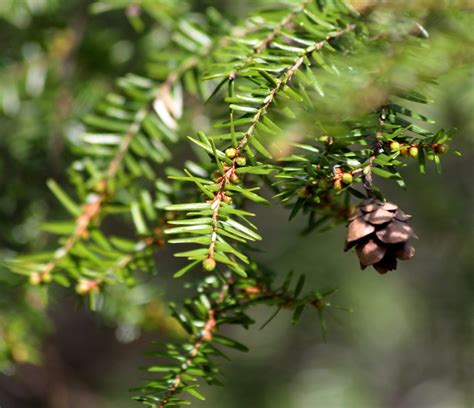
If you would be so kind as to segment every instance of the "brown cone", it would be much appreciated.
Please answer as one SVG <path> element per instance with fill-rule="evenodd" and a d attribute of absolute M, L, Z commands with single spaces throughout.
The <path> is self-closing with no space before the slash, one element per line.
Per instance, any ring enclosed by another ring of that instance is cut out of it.
<path fill-rule="evenodd" d="M 373 265 L 376 270 L 381 274 L 385 274 L 389 271 L 397 269 L 397 260 L 395 256 L 393 254 L 387 253 L 387 255 L 379 262 Z"/>
<path fill-rule="evenodd" d="M 414 236 L 412 228 L 407 224 L 398 220 L 394 220 L 385 227 L 381 229 L 376 232 L 377 237 L 383 242 L 387 244 L 393 244 L 402 243 L 407 241 Z"/>
<path fill-rule="evenodd" d="M 375 227 L 369 223 L 365 221 L 362 217 L 358 217 L 353 220 L 349 223 L 346 241 L 347 244 L 355 243 L 359 240 L 371 234 L 375 231 Z"/>
<path fill-rule="evenodd" d="M 358 244 L 356 248 L 356 252 L 359 259 L 362 264 L 366 266 L 372 265 L 382 260 L 386 252 L 386 248 L 383 244 L 372 239 L 369 239 L 367 242 Z"/>
<path fill-rule="evenodd" d="M 382 274 L 397 268 L 397 258 L 401 260 L 408 260 L 414 257 L 415 249 L 407 242 L 412 238 L 416 237 L 412 229 L 406 222 L 412 217 L 403 212 L 396 204 L 371 198 L 363 201 L 349 219 L 345 247 L 346 251 L 355 246 L 362 270 L 371 265 Z"/>
<path fill-rule="evenodd" d="M 363 219 L 371 224 L 376 225 L 378 225 L 387 223 L 390 221 L 395 217 L 395 213 L 391 212 L 392 211 L 387 211 L 381 207 L 379 208 L 373 212 L 368 213 L 364 215 Z"/>
<path fill-rule="evenodd" d="M 395 250 L 395 255 L 398 259 L 403 260 L 409 260 L 414 257 L 416 252 L 414 247 L 407 243 L 404 243 L 401 247 Z"/>

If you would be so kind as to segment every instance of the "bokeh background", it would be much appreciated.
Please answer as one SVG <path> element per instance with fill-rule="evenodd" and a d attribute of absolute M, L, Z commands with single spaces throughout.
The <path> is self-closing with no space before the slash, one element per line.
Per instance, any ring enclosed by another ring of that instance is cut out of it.
<path fill-rule="evenodd" d="M 291 269 L 307 274 L 307 288 L 339 288 L 330 301 L 351 311 L 333 309 L 326 317 L 328 336 L 324 342 L 317 314 L 307 313 L 296 327 L 289 326 L 290 316 L 283 312 L 262 331 L 259 327 L 273 311 L 263 307 L 252 311 L 258 324 L 248 331 L 233 330 L 232 335 L 250 347 L 249 354 L 233 354 L 230 362 L 222 361 L 226 387 L 206 388 L 207 402 L 195 402 L 195 407 L 238 408 L 384 407 L 417 408 L 466 408 L 474 406 L 474 167 L 474 71 L 472 65 L 451 70 L 431 92 L 435 103 L 426 108 L 439 127 L 459 129 L 450 149 L 462 151 L 462 157 L 446 155 L 441 176 L 432 169 L 426 177 L 418 174 L 415 163 L 404 170 L 409 190 L 403 191 L 392 185 L 385 186 L 387 195 L 414 216 L 413 224 L 419 237 L 416 259 L 383 277 L 370 270 L 361 272 L 353 255 L 343 253 L 344 227 L 304 237 L 299 234 L 306 221 L 299 217 L 288 224 L 288 212 L 281 208 L 255 208 L 264 240 L 258 258 L 282 276 Z M 115 78 L 127 72 L 141 71 L 147 48 L 164 40 L 166 21 L 142 33 L 129 23 L 123 9 L 97 14 L 89 13 L 90 2 L 77 0 L 0 0 L 0 95 L 0 251 L 2 256 L 46 247 L 52 243 L 39 232 L 40 223 L 61 211 L 44 183 L 50 177 L 66 182 L 65 170 L 74 155 L 67 143 L 79 120 L 113 86 Z M 5 368 L 0 376 L 0 408 L 126 408 L 140 405 L 128 399 L 128 388 L 139 383 L 138 367 L 148 361 L 144 354 L 153 339 L 163 341 L 174 337 L 173 325 L 157 303 L 152 311 L 156 321 L 140 334 L 114 325 L 106 314 L 94 314 L 72 294 L 58 290 L 47 310 L 51 320 L 41 347 L 42 363 L 38 365 L 25 364 Z M 176 265 L 170 253 L 160 254 L 158 274 L 132 293 L 139 303 L 155 296 L 160 299 L 179 299 L 184 293 L 170 277 Z M 269 1 L 192 1 L 190 6 L 198 11 L 213 5 L 230 18 L 244 18 L 250 8 Z M 8 313 L 16 299 L 2 288 L 1 313 Z M 0 268 L 1 282 L 9 282 L 8 272 Z"/>

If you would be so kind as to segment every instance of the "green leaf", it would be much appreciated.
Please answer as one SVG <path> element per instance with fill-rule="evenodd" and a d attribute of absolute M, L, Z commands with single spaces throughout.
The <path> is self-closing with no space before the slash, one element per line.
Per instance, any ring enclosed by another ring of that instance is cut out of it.
<path fill-rule="evenodd" d="M 272 159 L 272 156 L 270 152 L 260 143 L 256 137 L 251 137 L 250 140 L 250 142 L 257 151 L 265 157 L 269 159 Z"/>
<path fill-rule="evenodd" d="M 178 278 L 184 275 L 198 265 L 201 262 L 198 260 L 195 261 L 187 265 L 176 272 L 173 276 L 173 278 Z"/>
<path fill-rule="evenodd" d="M 188 219 L 176 220 L 172 220 L 168 221 L 168 224 L 175 225 L 194 225 L 211 224 L 212 222 L 212 218 L 210 217 L 205 217 L 203 218 L 196 218 Z"/>
<path fill-rule="evenodd" d="M 45 223 L 41 225 L 41 229 L 47 232 L 55 234 L 64 235 L 68 235 L 73 233 L 77 225 L 73 222 L 51 222 L 49 223 Z"/>
<path fill-rule="evenodd" d="M 270 174 L 275 171 L 276 171 L 276 168 L 272 166 L 261 165 L 259 166 L 249 166 L 237 168 L 236 173 L 239 174 L 249 174 L 262 175 L 266 175 Z"/>
<path fill-rule="evenodd" d="M 224 222 L 224 224 L 228 224 L 230 225 L 237 230 L 241 232 L 249 237 L 254 240 L 261 240 L 262 238 L 260 235 L 241 224 L 231 219 L 228 219 L 228 220 Z"/>
<path fill-rule="evenodd" d="M 260 204 L 269 205 L 269 201 L 264 198 L 258 195 L 247 189 L 244 189 L 239 186 L 233 185 L 229 185 L 227 188 L 230 190 L 236 191 L 238 192 L 250 200 Z"/>
<path fill-rule="evenodd" d="M 400 177 L 398 175 L 385 170 L 378 167 L 373 167 L 372 169 L 373 173 L 383 178 L 388 179 L 399 179 Z"/>
<path fill-rule="evenodd" d="M 419 151 L 418 158 L 419 170 L 422 175 L 426 174 L 426 159 L 425 152 L 423 148 L 420 148 Z"/>
<path fill-rule="evenodd" d="M 294 314 L 293 312 L 292 323 L 293 325 L 297 323 L 298 322 L 305 307 L 305 304 L 299 304 L 295 309 Z"/>
<path fill-rule="evenodd" d="M 47 181 L 47 185 L 56 197 L 61 203 L 71 214 L 75 216 L 79 216 L 81 212 L 80 208 L 64 191 L 54 180 L 51 179 Z"/>
<path fill-rule="evenodd" d="M 211 238 L 206 236 L 202 236 L 204 237 L 194 237 L 184 238 L 174 239 L 168 240 L 168 243 L 173 244 L 188 244 L 192 243 L 194 244 L 209 245 L 211 242 Z"/>
<path fill-rule="evenodd" d="M 305 281 L 305 275 L 301 275 L 298 280 L 294 293 L 294 297 L 297 298 L 301 292 L 302 288 L 303 289 Z"/>
<path fill-rule="evenodd" d="M 196 178 L 186 169 L 185 168 L 185 173 L 189 176 L 202 192 L 206 195 L 211 199 L 215 198 L 214 197 L 214 194 L 208 189 Z"/>
<path fill-rule="evenodd" d="M 175 257 L 185 257 L 189 259 L 203 260 L 208 254 L 209 251 L 208 248 L 199 248 L 201 249 L 196 249 L 183 252 L 177 253 L 174 254 Z"/>
<path fill-rule="evenodd" d="M 213 340 L 217 343 L 223 345 L 227 347 L 236 349 L 240 351 L 247 352 L 249 351 L 248 347 L 232 339 L 231 339 L 218 334 L 214 335 Z"/>
<path fill-rule="evenodd" d="M 148 229 L 145 222 L 143 217 L 138 203 L 134 201 L 131 205 L 131 212 L 133 221 L 137 230 L 139 234 L 144 235 L 148 233 Z"/>
<path fill-rule="evenodd" d="M 165 208 L 166 211 L 196 211 L 205 209 L 209 209 L 211 208 L 211 204 L 207 203 L 190 203 L 186 204 L 176 204 L 170 205 L 166 207 Z"/>
<path fill-rule="evenodd" d="M 250 113 L 254 113 L 258 112 L 258 109 L 256 108 L 245 106 L 238 105 L 234 104 L 232 104 L 228 107 L 231 109 L 239 112 Z"/>
<path fill-rule="evenodd" d="M 205 399 L 205 397 L 201 394 L 194 388 L 190 387 L 187 387 L 183 389 L 184 391 L 185 392 L 194 397 L 200 400 L 204 401 Z"/>
<path fill-rule="evenodd" d="M 202 235 L 207 234 L 212 232 L 212 227 L 209 225 L 192 225 L 190 226 L 185 226 L 172 228 L 165 230 L 165 234 L 178 234 L 185 233 L 200 234 Z"/>

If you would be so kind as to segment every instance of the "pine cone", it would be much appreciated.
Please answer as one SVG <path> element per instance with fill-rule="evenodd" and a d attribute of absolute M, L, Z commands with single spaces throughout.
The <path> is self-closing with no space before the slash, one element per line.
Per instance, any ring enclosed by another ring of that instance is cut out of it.
<path fill-rule="evenodd" d="M 349 219 L 345 249 L 347 251 L 355 246 L 362 270 L 371 265 L 381 274 L 397 268 L 397 259 L 408 260 L 414 257 L 415 249 L 407 242 L 412 238 L 416 237 L 412 229 L 406 222 L 412 218 L 406 214 L 395 204 L 370 198 L 363 201 Z"/>

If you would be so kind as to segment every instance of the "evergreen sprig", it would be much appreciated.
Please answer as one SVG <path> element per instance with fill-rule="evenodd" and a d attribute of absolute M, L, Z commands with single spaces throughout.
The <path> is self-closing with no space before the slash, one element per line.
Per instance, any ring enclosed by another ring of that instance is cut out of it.
<path fill-rule="evenodd" d="M 272 318 L 283 308 L 291 309 L 295 324 L 305 309 L 313 306 L 320 316 L 323 328 L 322 312 L 331 305 L 326 299 L 332 292 L 303 294 L 304 276 L 294 284 L 290 273 L 282 285 L 275 285 L 275 277 L 262 272 L 250 255 L 253 243 L 262 239 L 248 206 L 279 201 L 289 208 L 290 219 L 303 212 L 310 216 L 306 232 L 325 229 L 348 219 L 354 210 L 354 200 L 384 196 L 377 179 L 389 179 L 406 186 L 400 171 L 409 159 L 416 159 L 423 174 L 429 159 L 440 169 L 440 157 L 445 151 L 452 132 L 434 128 L 430 119 L 418 112 L 420 104 L 430 102 L 425 95 L 425 83 L 433 82 L 424 69 L 410 66 L 407 82 L 394 77 L 393 68 L 422 45 L 427 31 L 411 16 L 392 18 L 391 13 L 374 6 L 359 13 L 340 0 L 305 0 L 268 7 L 255 13 L 244 26 L 231 27 L 210 11 L 206 17 L 194 14 L 176 17 L 183 9 L 165 0 L 158 2 L 169 7 L 163 20 L 155 2 L 129 6 L 125 11 L 136 29 L 142 29 L 141 12 L 146 11 L 169 28 L 172 45 L 149 54 L 148 72 L 141 75 L 129 74 L 117 81 L 117 91 L 107 95 L 93 113 L 84 118 L 84 130 L 74 139 L 72 148 L 78 157 L 69 170 L 72 189 L 65 189 L 53 180 L 48 185 L 73 220 L 46 223 L 44 230 L 60 236 L 57 250 L 7 260 L 10 270 L 29 277 L 30 283 L 36 286 L 54 281 L 65 286 L 75 283 L 76 292 L 94 299 L 115 284 L 136 285 L 138 271 L 151 272 L 156 250 L 168 244 L 186 244 L 186 250 L 174 254 L 189 261 L 173 275 L 178 279 L 200 264 L 206 272 L 214 272 L 194 285 L 194 294 L 183 299 L 180 308 L 171 303 L 171 314 L 186 333 L 186 339 L 181 345 L 171 344 L 151 354 L 167 359 L 168 363 L 149 366 L 148 373 L 163 373 L 136 390 L 136 400 L 157 408 L 187 405 L 184 393 L 202 400 L 196 381 L 220 384 L 220 372 L 215 360 L 223 355 L 222 346 L 244 351 L 248 348 L 220 332 L 222 326 L 233 324 L 246 328 L 255 322 L 247 312 L 253 305 L 266 304 L 276 308 Z M 170 166 L 178 154 L 176 146 L 188 141 L 195 150 L 197 161 L 187 160 L 182 171 Z M 182 137 L 196 127 L 188 124 L 205 112 L 214 131 L 205 128 L 194 137 Z M 133 225 L 134 232 L 121 237 L 110 233 L 106 222 Z M 292 143 L 291 124 L 301 120 L 303 130 L 308 116 L 312 116 L 310 129 Z M 337 106 L 346 89 L 364 93 L 365 99 Z M 124 7 L 125 3 L 102 0 L 93 4 L 95 12 Z M 283 153 L 275 149 L 275 142 L 285 138 Z M 269 190 L 276 191 L 272 200 L 268 197 Z"/>
<path fill-rule="evenodd" d="M 268 117 L 269 109 L 281 98 L 290 98 L 303 101 L 300 95 L 292 89 L 294 78 L 300 70 L 311 71 L 312 59 L 319 65 L 325 66 L 324 58 L 318 54 L 325 47 L 331 47 L 338 38 L 354 31 L 355 24 L 347 24 L 338 30 L 330 13 L 318 17 L 310 10 L 310 2 L 305 1 L 287 15 L 245 56 L 236 64 L 233 60 L 224 64 L 219 61 L 219 54 L 229 55 L 229 50 L 218 51 L 217 72 L 208 74 L 207 78 L 223 77 L 229 83 L 227 101 L 230 111 L 230 122 L 223 124 L 231 133 L 214 137 L 199 133 L 199 139 L 189 139 L 203 149 L 215 159 L 217 176 L 215 181 L 199 179 L 190 174 L 184 179 L 195 183 L 209 200 L 205 203 L 178 204 L 167 207 L 167 211 L 186 211 L 189 218 L 173 222 L 182 226 L 167 230 L 168 234 L 192 234 L 192 238 L 176 239 L 172 243 L 198 244 L 207 247 L 178 254 L 192 261 L 191 265 L 177 272 L 178 277 L 202 261 L 205 270 L 214 271 L 217 262 L 226 264 L 236 273 L 246 276 L 241 262 L 248 264 L 248 258 L 227 241 L 224 237 L 244 244 L 261 239 L 248 219 L 251 214 L 229 204 L 239 195 L 258 203 L 268 203 L 266 199 L 255 193 L 255 189 L 242 187 L 239 176 L 246 174 L 268 174 L 272 169 L 263 166 L 255 161 L 256 153 L 270 160 L 272 156 L 259 140 L 259 133 L 270 127 L 279 128 Z M 304 27 L 297 32 L 300 37 L 291 36 L 291 40 L 304 45 L 306 47 L 286 46 L 276 41 L 288 38 L 289 34 L 283 31 L 293 20 L 297 27 Z M 215 146 L 219 140 L 230 140 L 232 145 L 223 151 Z M 324 21 L 323 30 L 310 29 L 312 23 Z M 243 84 L 236 84 L 241 76 Z M 292 113 L 286 106 L 283 110 Z M 247 167 L 247 156 L 251 165 Z M 263 26 L 272 26 L 271 22 Z M 244 43 L 250 40 L 243 38 Z"/>
<path fill-rule="evenodd" d="M 190 402 L 181 395 L 186 394 L 201 400 L 206 398 L 197 390 L 199 386 L 196 382 L 201 378 L 209 384 L 220 384 L 220 372 L 215 360 L 227 356 L 221 348 L 229 348 L 244 352 L 249 351 L 247 347 L 239 342 L 220 333 L 222 326 L 231 325 L 238 325 L 246 328 L 255 323 L 248 313 L 248 309 L 259 304 L 267 304 L 276 308 L 276 312 L 262 327 L 266 326 L 273 317 L 283 308 L 293 311 L 292 324 L 297 323 L 306 307 L 312 307 L 318 312 L 324 330 L 323 311 L 333 306 L 326 299 L 333 291 L 322 293 L 314 291 L 302 296 L 305 280 L 303 274 L 294 282 L 293 273 L 289 273 L 281 286 L 274 287 L 272 276 L 263 273 L 252 263 L 247 278 L 237 277 L 227 271 L 221 277 L 209 276 L 194 287 L 195 295 L 186 299 L 180 311 L 172 304 L 172 314 L 189 336 L 188 341 L 178 345 L 170 343 L 158 351 L 150 352 L 151 356 L 165 358 L 167 362 L 146 368 L 149 373 L 161 373 L 160 377 L 149 379 L 146 386 L 133 390 L 137 395 L 135 399 L 150 406 L 158 408 L 186 405 Z"/>
<path fill-rule="evenodd" d="M 143 220 L 142 212 L 147 213 L 153 219 L 157 219 L 149 189 L 141 186 L 145 180 L 150 184 L 156 176 L 153 166 L 162 164 L 173 157 L 167 145 L 174 144 L 179 140 L 178 123 L 183 111 L 183 88 L 193 94 L 203 89 L 185 80 L 186 74 L 196 75 L 200 68 L 201 59 L 211 52 L 215 45 L 203 32 L 199 37 L 193 36 L 198 30 L 190 25 L 178 24 L 181 37 L 191 39 L 197 48 L 178 56 L 177 62 L 171 63 L 163 80 L 155 80 L 136 75 L 128 75 L 117 82 L 121 92 L 108 94 L 97 108 L 97 112 L 83 118 L 86 128 L 74 148 L 84 159 L 75 162 L 71 169 L 72 179 L 79 199 L 83 200 L 83 204 L 78 203 L 54 181 L 50 180 L 48 185 L 60 202 L 75 219 L 71 222 L 50 222 L 45 227 L 46 231 L 60 235 L 60 247 L 53 252 L 36 257 L 19 257 L 8 262 L 11 270 L 29 276 L 32 284 L 48 283 L 54 281 L 67 286 L 70 278 L 76 281 L 91 278 L 90 271 L 95 275 L 110 273 L 109 260 L 120 266 L 122 257 L 128 257 L 128 253 L 120 254 L 121 246 L 115 244 L 98 228 L 106 214 L 130 213 L 139 235 L 151 235 Z M 123 201 L 123 189 L 135 180 L 137 184 L 136 196 Z M 127 243 L 126 247 L 143 248 L 142 243 Z M 94 265 L 87 265 L 86 261 L 92 261 Z M 216 40 L 220 44 L 228 40 Z"/>

